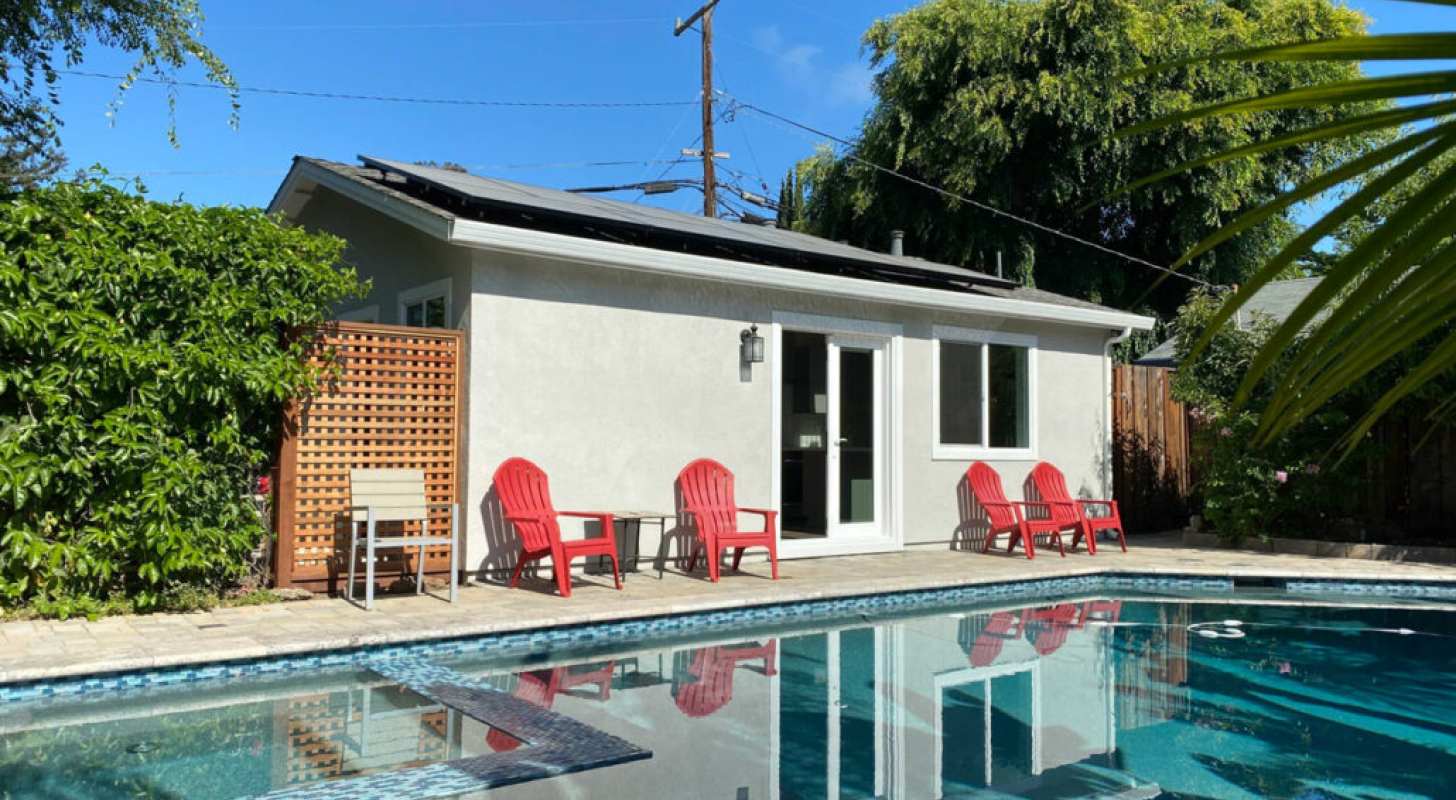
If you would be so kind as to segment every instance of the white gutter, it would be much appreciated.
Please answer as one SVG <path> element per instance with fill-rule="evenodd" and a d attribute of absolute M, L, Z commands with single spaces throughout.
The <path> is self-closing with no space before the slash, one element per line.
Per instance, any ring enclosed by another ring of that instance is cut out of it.
<path fill-rule="evenodd" d="M 448 241 L 488 251 L 554 258 L 594 265 L 644 272 L 924 308 L 932 308 L 1096 327 L 1151 330 L 1153 318 L 1113 310 L 1091 309 L 885 283 L 640 247 L 457 218 Z"/>
<path fill-rule="evenodd" d="M 1103 396 L 1106 402 L 1104 420 L 1105 455 L 1103 473 L 1103 489 L 1102 498 L 1113 499 L 1114 483 L 1112 474 L 1114 453 L 1113 409 L 1117 398 L 1112 398 L 1112 372 L 1114 368 L 1111 351 L 1114 346 L 1126 340 L 1131 334 L 1132 327 L 1123 327 L 1120 332 L 1112 335 L 1105 341 L 1103 354 L 1105 362 Z"/>

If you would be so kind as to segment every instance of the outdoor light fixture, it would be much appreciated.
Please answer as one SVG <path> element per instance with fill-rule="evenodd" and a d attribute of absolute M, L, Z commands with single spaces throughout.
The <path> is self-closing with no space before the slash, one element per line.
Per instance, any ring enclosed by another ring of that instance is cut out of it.
<path fill-rule="evenodd" d="M 740 335 L 741 343 L 740 349 L 742 362 L 748 364 L 764 362 L 764 340 L 758 333 L 757 325 L 753 324 L 750 328 L 742 331 Z"/>

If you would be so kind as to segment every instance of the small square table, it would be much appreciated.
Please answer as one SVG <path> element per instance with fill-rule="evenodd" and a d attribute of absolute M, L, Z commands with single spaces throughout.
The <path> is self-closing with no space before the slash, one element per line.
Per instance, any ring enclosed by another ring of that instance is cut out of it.
<path fill-rule="evenodd" d="M 665 559 L 661 558 L 662 543 L 666 541 L 665 537 L 667 520 L 676 520 L 677 513 L 651 510 L 623 510 L 610 512 L 621 533 L 617 538 L 618 559 L 621 564 L 622 578 L 625 582 L 628 571 L 638 571 L 640 556 L 640 529 L 643 521 L 654 522 L 658 525 L 660 533 L 659 554 L 659 579 L 662 579 L 665 567 Z M 609 560 L 604 557 L 599 557 L 599 569 L 610 570 Z M 631 540 L 629 549 L 628 534 Z"/>

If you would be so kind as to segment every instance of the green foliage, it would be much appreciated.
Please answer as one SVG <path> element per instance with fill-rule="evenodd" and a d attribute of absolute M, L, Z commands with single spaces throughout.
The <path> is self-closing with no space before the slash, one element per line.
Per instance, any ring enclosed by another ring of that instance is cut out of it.
<path fill-rule="evenodd" d="M 1247 444 L 1260 422 L 1259 402 L 1236 408 L 1231 402 L 1252 359 L 1276 327 L 1272 320 L 1259 312 L 1242 326 L 1225 325 L 1210 337 L 1210 344 L 1195 358 L 1188 358 L 1190 348 L 1204 334 L 1226 299 L 1199 291 L 1180 312 L 1176 325 L 1180 369 L 1174 374 L 1173 398 L 1189 406 L 1198 423 L 1194 438 L 1199 492 L 1204 500 L 1204 514 L 1220 535 L 1231 540 L 1289 534 L 1321 539 L 1335 532 L 1330 528 L 1360 513 L 1364 462 L 1336 464 L 1327 456 L 1350 417 L 1341 407 L 1333 407 L 1299 426 L 1268 449 L 1251 450 Z M 1360 403 L 1360 392 L 1351 392 L 1342 405 L 1351 406 Z"/>
<path fill-rule="evenodd" d="M 232 76 L 223 62 L 197 39 L 203 18 L 195 0 L 7 0 L 0 9 L 0 186 L 25 186 L 48 178 L 65 163 L 59 154 L 59 122 L 54 112 L 57 70 L 81 64 L 87 45 L 94 43 L 136 55 L 118 89 L 107 116 L 119 110 L 122 94 L 143 76 L 165 79 L 194 61 L 202 66 L 209 81 L 231 89 L 234 125 L 239 101 Z M 168 88 L 169 108 L 175 113 L 176 86 Z M 174 113 L 166 133 L 176 145 Z"/>
<path fill-rule="evenodd" d="M 1352 36 L 1274 47 L 1225 50 L 1216 54 L 1166 63 L 1131 76 L 1137 82 L 1184 74 L 1190 68 L 1274 69 L 1293 64 L 1321 64 L 1352 69 L 1361 62 L 1376 60 L 1427 61 L 1431 71 L 1355 80 L 1325 79 L 1313 86 L 1287 91 L 1267 89 L 1234 103 L 1201 103 L 1125 130 L 1121 137 L 1154 131 L 1159 139 L 1192 123 L 1202 127 L 1234 125 L 1247 114 L 1276 109 L 1316 114 L 1367 103 L 1407 99 L 1407 105 L 1353 118 L 1342 125 L 1310 125 L 1283 138 L 1266 133 L 1255 148 L 1226 147 L 1214 156 L 1191 160 L 1138 182 L 1147 185 L 1170 175 L 1180 182 L 1201 179 L 1208 171 L 1243 165 L 1253 152 L 1274 152 L 1293 141 L 1302 147 L 1335 144 L 1405 126 L 1397 138 L 1346 164 L 1304 177 L 1263 205 L 1228 223 L 1188 251 L 1181 261 L 1188 262 L 1287 213 L 1289 205 L 1334 189 L 1349 188 L 1347 196 L 1270 258 L 1215 317 L 1189 352 L 1199 354 L 1250 296 L 1308 254 L 1323 238 L 1344 233 L 1346 247 L 1325 268 L 1321 285 L 1262 344 L 1241 378 L 1234 404 L 1262 406 L 1259 425 L 1250 438 L 1255 445 L 1272 446 L 1304 422 L 1326 412 L 1354 384 L 1380 387 L 1345 432 L 1341 445 L 1346 456 L 1353 454 L 1379 419 L 1456 373 L 1456 212 L 1456 172 L 1451 165 L 1456 148 L 1456 75 L 1442 63 L 1456 57 L 1456 33 L 1426 33 L 1377 36 Z M 1274 387 L 1266 402 L 1257 401 L 1268 383 Z M 1456 407 L 1446 396 L 1443 410 Z M 1426 0 L 1447 7 L 1448 0 Z"/>
<path fill-rule="evenodd" d="M 282 227 L 258 209 L 161 204 L 95 181 L 0 194 L 0 605 L 16 606 L 37 597 L 57 602 L 132 600 L 140 611 L 157 606 L 180 585 L 217 588 L 243 573 L 248 552 L 265 534 L 249 496 L 252 481 L 269 458 L 285 400 L 310 387 L 316 377 L 302 358 L 306 343 L 288 334 L 325 320 L 333 303 L 362 289 L 351 270 L 336 268 L 344 244 L 335 238 Z"/>
<path fill-rule="evenodd" d="M 1279 109 L 1162 129 L 1154 136 L 1116 140 L 1112 134 L 1133 122 L 1227 99 L 1359 76 L 1359 66 L 1310 62 L 1250 65 L 1197 63 L 1123 84 L 1114 77 L 1145 65 L 1247 45 L 1356 34 L 1365 24 L 1359 13 L 1327 0 L 1022 0 L 936 0 L 875 23 L 864 39 L 879 73 L 874 84 L 878 99 L 854 148 L 839 156 L 825 150 L 804 163 L 800 181 L 810 188 L 806 213 L 812 233 L 882 249 L 891 228 L 907 231 L 907 250 L 930 259 L 987 269 L 1001 250 L 1007 274 L 1044 288 L 1126 308 L 1142 297 L 1157 273 L 997 217 L 872 169 L 856 159 L 888 167 L 1035 221 L 1156 263 L 1169 263 L 1220 225 L 1277 194 L 1285 185 L 1364 150 L 1366 139 L 1300 145 L 1166 180 L 1138 193 L 1116 194 L 1128 182 L 1214 152 L 1257 142 L 1308 126 L 1349 118 L 1374 108 L 1370 103 L 1318 109 Z M 1287 214 L 1273 218 L 1200 258 L 1193 272 L 1217 284 L 1237 283 L 1292 232 Z M 1177 279 L 1163 283 L 1148 302 L 1169 315 L 1182 301 L 1188 284 Z"/>

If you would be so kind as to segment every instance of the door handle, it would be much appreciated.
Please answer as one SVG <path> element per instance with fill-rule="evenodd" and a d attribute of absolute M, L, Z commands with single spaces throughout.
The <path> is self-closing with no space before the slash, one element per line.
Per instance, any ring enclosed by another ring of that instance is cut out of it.
<path fill-rule="evenodd" d="M 835 441 L 836 445 L 842 446 L 850 442 L 850 438 L 840 438 Z"/>

